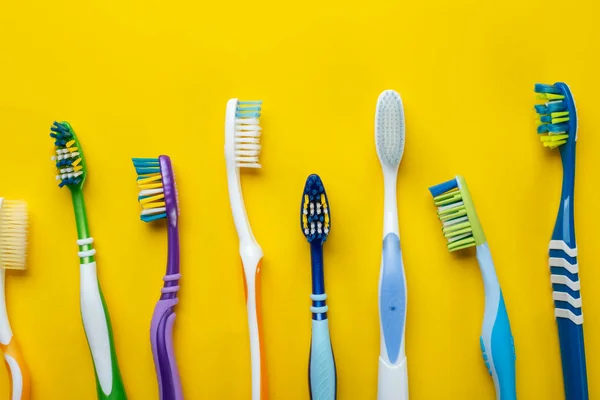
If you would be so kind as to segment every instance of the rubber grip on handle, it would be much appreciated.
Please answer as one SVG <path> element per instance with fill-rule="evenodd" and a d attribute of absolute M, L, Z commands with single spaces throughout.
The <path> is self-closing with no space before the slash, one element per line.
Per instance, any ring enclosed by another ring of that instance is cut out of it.
<path fill-rule="evenodd" d="M 157 377 L 159 388 L 159 396 L 160 400 L 182 400 L 183 396 L 179 373 L 174 353 L 173 336 L 173 329 L 176 315 L 174 311 L 174 307 L 178 302 L 178 298 L 173 298 L 158 301 L 155 307 L 151 325 L 151 343 Z"/>
<path fill-rule="evenodd" d="M 328 318 L 323 320 L 312 320 L 311 344 L 309 366 L 309 380 L 310 396 L 311 400 L 333 400 L 336 398 L 337 386 L 335 362 L 329 332 Z"/>
<path fill-rule="evenodd" d="M 408 385 L 407 362 L 406 356 L 397 364 L 395 365 L 388 364 L 382 357 L 379 357 L 378 382 L 378 387 L 377 400 L 408 400 Z"/>
<path fill-rule="evenodd" d="M 7 346 L 0 343 L 0 348 L 4 354 L 5 361 L 9 370 L 11 381 L 11 400 L 29 400 L 30 396 L 31 378 L 18 344 L 15 338 L 13 337 Z"/>

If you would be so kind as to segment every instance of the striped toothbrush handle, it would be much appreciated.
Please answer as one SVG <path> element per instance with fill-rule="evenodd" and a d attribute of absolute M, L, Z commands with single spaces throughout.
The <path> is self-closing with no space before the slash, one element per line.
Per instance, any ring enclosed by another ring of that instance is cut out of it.
<path fill-rule="evenodd" d="M 588 400 L 588 390 L 583 325 L 582 303 L 580 291 L 580 284 L 578 272 L 577 251 L 576 243 L 572 243 L 572 248 L 564 240 L 551 240 L 549 247 L 549 264 L 551 271 L 551 281 L 553 289 L 553 298 L 555 306 L 555 315 L 557 322 L 563 370 L 563 376 L 566 400 Z"/>
<path fill-rule="evenodd" d="M 177 292 L 179 289 L 179 280 L 181 276 L 178 272 L 177 274 L 165 275 L 163 279 L 165 284 L 161 291 L 162 293 L 161 299 L 156 304 L 151 323 L 151 343 L 157 377 L 159 388 L 159 396 L 160 400 L 183 400 L 182 388 L 174 351 L 173 338 L 173 329 L 176 315 L 174 309 L 175 305 L 178 303 Z"/>

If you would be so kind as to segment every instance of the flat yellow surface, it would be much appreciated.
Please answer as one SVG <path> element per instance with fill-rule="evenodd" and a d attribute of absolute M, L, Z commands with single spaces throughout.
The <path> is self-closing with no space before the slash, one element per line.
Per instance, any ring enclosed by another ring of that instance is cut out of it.
<path fill-rule="evenodd" d="M 594 1 L 369 1 L 358 7 L 346 1 L 256 2 L 62 1 L 48 2 L 4 1 L 0 6 L 0 55 L 1 195 L 29 201 L 31 223 L 29 268 L 26 274 L 8 274 L 7 294 L 14 332 L 19 337 L 32 372 L 34 400 L 76 400 L 96 398 L 92 365 L 80 320 L 76 236 L 68 190 L 55 187 L 48 130 L 54 119 L 70 121 L 84 145 L 90 172 L 85 191 L 101 281 L 112 316 L 121 368 L 131 400 L 158 399 L 149 339 L 149 323 L 165 266 L 166 231 L 141 223 L 131 156 L 171 155 L 176 169 L 181 202 L 182 280 L 175 335 L 176 347 L 186 399 L 250 399 L 250 372 L 248 334 L 236 235 L 229 208 L 223 152 L 223 123 L 227 98 L 264 99 L 262 171 L 242 177 L 249 215 L 256 236 L 264 250 L 264 315 L 271 400 L 307 399 L 307 368 L 310 332 L 310 252 L 299 228 L 299 204 L 306 175 L 317 171 L 324 180 L 331 204 L 333 229 L 324 251 L 332 339 L 338 368 L 339 400 L 376 399 L 378 343 L 377 291 L 381 248 L 383 182 L 373 140 L 373 119 L 377 94 L 390 87 L 400 92 L 405 103 L 407 138 L 398 184 L 400 230 L 408 284 L 407 350 L 411 399 L 494 399 L 493 386 L 482 361 L 478 341 L 483 310 L 483 290 L 476 259 L 447 253 L 427 187 L 463 173 L 467 179 L 494 256 L 516 341 L 519 399 L 563 399 L 561 369 L 546 253 L 558 205 L 561 175 L 559 154 L 542 148 L 536 136 L 532 111 L 534 82 L 568 81 L 578 103 L 580 120 L 576 209 L 591 399 L 600 397 L 600 268 L 600 253 L 597 245 L 600 156 L 598 3 Z M 7 399 L 8 374 L 0 368 L 0 398 Z"/>

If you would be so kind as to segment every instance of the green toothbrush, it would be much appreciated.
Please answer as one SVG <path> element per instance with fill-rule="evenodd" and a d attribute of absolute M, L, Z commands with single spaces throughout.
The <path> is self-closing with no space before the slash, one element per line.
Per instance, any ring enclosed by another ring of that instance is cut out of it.
<path fill-rule="evenodd" d="M 51 128 L 51 136 L 55 141 L 56 156 L 53 157 L 58 171 L 57 179 L 60 187 L 67 186 L 71 191 L 78 236 L 77 244 L 79 248 L 78 255 L 80 259 L 80 298 L 82 319 L 94 366 L 98 398 L 100 400 L 126 400 L 127 398 L 118 365 L 109 313 L 98 281 L 95 258 L 94 239 L 90 236 L 83 194 L 83 186 L 87 171 L 81 146 L 71 126 L 66 122 L 54 122 Z"/>

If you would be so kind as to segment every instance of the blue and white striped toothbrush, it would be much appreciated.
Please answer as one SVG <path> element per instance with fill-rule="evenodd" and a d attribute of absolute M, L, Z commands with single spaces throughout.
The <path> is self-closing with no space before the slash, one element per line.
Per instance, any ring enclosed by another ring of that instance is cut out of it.
<path fill-rule="evenodd" d="M 378 98 L 375 121 L 375 142 L 384 177 L 384 217 L 383 246 L 379 288 L 379 309 L 381 338 L 378 374 L 378 400 L 408 400 L 408 380 L 405 350 L 405 334 L 407 295 L 406 282 L 399 236 L 396 191 L 398 168 L 404 152 L 405 136 L 404 114 L 402 101 L 398 93 L 392 90 L 385 90 Z"/>
<path fill-rule="evenodd" d="M 559 82 L 553 85 L 535 84 L 535 91 L 543 102 L 535 106 L 539 119 L 538 133 L 544 147 L 552 149 L 559 147 L 563 168 L 563 178 L 561 200 L 557 218 L 549 247 L 549 264 L 551 271 L 551 278 L 561 353 L 564 385 L 566 400 L 588 400 L 588 394 L 585 349 L 583 331 L 583 319 L 574 224 L 574 188 L 577 130 L 577 117 L 575 105 L 570 89 L 565 83 Z"/>
<path fill-rule="evenodd" d="M 312 288 L 311 300 L 312 326 L 309 368 L 309 388 L 311 400 L 336 400 L 336 369 L 329 332 L 329 325 L 327 313 L 328 309 L 326 302 L 327 296 L 325 290 L 323 256 L 323 245 L 327 238 L 331 227 L 330 211 L 327 196 L 322 181 L 318 175 L 312 174 L 307 178 L 302 196 L 300 214 L 300 224 L 303 233 L 310 244 L 311 256 Z"/>

